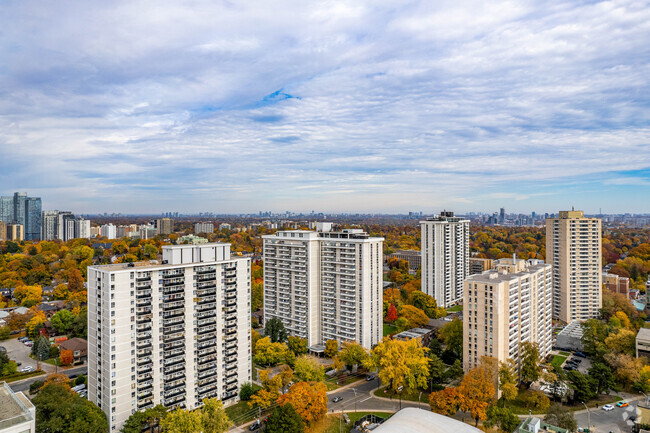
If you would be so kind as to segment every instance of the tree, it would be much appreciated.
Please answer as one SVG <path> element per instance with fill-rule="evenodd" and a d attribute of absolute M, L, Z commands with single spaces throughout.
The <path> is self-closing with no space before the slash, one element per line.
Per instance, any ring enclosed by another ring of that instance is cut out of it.
<path fill-rule="evenodd" d="M 249 382 L 247 382 L 242 384 L 240 391 L 240 399 L 243 401 L 249 401 L 254 393 L 264 388 L 256 384 Z"/>
<path fill-rule="evenodd" d="M 406 319 L 408 322 L 409 329 L 423 326 L 428 323 L 429 317 L 420 309 L 414 306 L 410 305 L 403 305 L 400 310 L 400 316 Z"/>
<path fill-rule="evenodd" d="M 39 330 L 43 327 L 46 320 L 45 314 L 41 311 L 37 311 L 25 325 L 28 335 L 33 338 L 33 339 L 37 337 Z"/>
<path fill-rule="evenodd" d="M 540 369 L 539 362 L 540 360 L 539 347 L 537 343 L 532 343 L 528 341 L 521 343 L 520 348 L 521 360 L 520 381 L 525 384 L 530 384 L 538 379 L 540 375 Z"/>
<path fill-rule="evenodd" d="M 308 352 L 307 340 L 299 337 L 293 336 L 289 336 L 287 343 L 289 349 L 297 356 L 299 356 Z"/>
<path fill-rule="evenodd" d="M 589 376 L 596 388 L 596 392 L 600 394 L 604 392 L 609 393 L 610 389 L 616 386 L 614 379 L 612 371 L 606 364 L 598 362 L 594 362 L 588 372 Z"/>
<path fill-rule="evenodd" d="M 262 389 L 253 394 L 250 399 L 248 403 L 249 408 L 258 407 L 264 410 L 268 408 L 276 401 L 278 397 L 278 393 L 274 392 L 264 389 Z"/>
<path fill-rule="evenodd" d="M 143 254 L 145 258 L 152 259 L 156 259 L 158 252 L 158 248 L 154 245 L 150 243 L 148 243 L 143 246 Z"/>
<path fill-rule="evenodd" d="M 440 391 L 432 392 L 429 397 L 429 403 L 432 411 L 443 415 L 452 416 L 458 411 L 459 403 L 459 399 L 456 387 L 447 387 Z"/>
<path fill-rule="evenodd" d="M 398 317 L 397 309 L 393 303 L 392 302 L 388 308 L 387 313 L 385 319 L 387 322 L 391 322 L 395 321 Z"/>
<path fill-rule="evenodd" d="M 13 293 L 13 297 L 23 306 L 29 308 L 38 304 L 42 303 L 42 287 L 37 285 L 33 286 L 20 286 L 15 289 Z"/>
<path fill-rule="evenodd" d="M 281 395 L 278 401 L 278 405 L 291 404 L 307 426 L 311 425 L 316 421 L 320 420 L 327 412 L 327 404 L 328 402 L 326 385 L 321 382 L 299 382 L 292 386 L 288 393 Z"/>
<path fill-rule="evenodd" d="M 494 399 L 496 392 L 493 383 L 493 379 L 491 373 L 484 368 L 479 366 L 469 371 L 463 379 L 457 390 L 459 398 L 459 409 L 464 412 L 469 412 L 474 419 L 479 420 L 486 420 L 486 410 L 489 405 Z"/>
<path fill-rule="evenodd" d="M 266 424 L 265 433 L 304 433 L 305 429 L 304 424 L 300 416 L 289 402 L 275 409 L 271 414 Z"/>
<path fill-rule="evenodd" d="M 554 403 L 550 406 L 544 419 L 545 422 L 552 425 L 566 429 L 570 431 L 575 431 L 577 428 L 577 423 L 574 417 L 572 412 L 567 408 L 559 404 Z"/>
<path fill-rule="evenodd" d="M 57 285 L 54 290 L 53 293 L 53 298 L 56 300 L 63 300 L 67 299 L 69 294 L 68 287 L 66 284 L 60 283 L 62 284 Z"/>
<path fill-rule="evenodd" d="M 529 409 L 535 409 L 543 413 L 550 405 L 550 400 L 545 396 L 543 392 L 539 391 L 527 391 L 521 398 L 525 406 Z"/>
<path fill-rule="evenodd" d="M 103 433 L 108 432 L 108 424 L 105 413 L 91 402 L 77 395 L 64 386 L 54 383 L 46 384 L 32 401 L 36 409 L 36 433 L 67 433 L 71 431 L 78 433 Z"/>
<path fill-rule="evenodd" d="M 44 361 L 49 358 L 50 348 L 50 344 L 47 338 L 41 335 L 33 346 L 33 353 L 38 361 Z"/>
<path fill-rule="evenodd" d="M 294 371 L 296 375 L 305 381 L 322 381 L 325 379 L 324 368 L 315 359 L 305 356 L 301 356 L 296 359 L 294 367 Z"/>
<path fill-rule="evenodd" d="M 605 346 L 611 351 L 617 353 L 623 353 L 634 356 L 636 352 L 636 333 L 628 329 L 619 328 L 616 332 L 611 333 L 605 340 Z"/>
<path fill-rule="evenodd" d="M 161 427 L 165 433 L 198 433 L 201 429 L 201 414 L 197 411 L 189 411 L 182 409 L 177 409 L 170 412 L 161 420 Z"/>
<path fill-rule="evenodd" d="M 373 348 L 370 355 L 364 362 L 364 366 L 371 370 L 377 368 L 379 371 L 379 377 L 383 383 L 396 392 L 400 386 L 409 389 L 413 389 L 426 386 L 429 373 L 428 359 L 427 354 L 428 349 L 422 347 L 418 340 L 413 339 L 408 341 L 394 340 L 385 338 Z"/>
<path fill-rule="evenodd" d="M 66 334 L 73 328 L 76 317 L 73 313 L 68 310 L 64 309 L 59 311 L 53 315 L 50 321 L 52 325 L 60 334 Z"/>
<path fill-rule="evenodd" d="M 359 343 L 355 342 L 344 342 L 341 350 L 338 355 L 339 358 L 350 372 L 354 366 L 362 363 L 368 356 L 367 352 L 365 350 Z"/>
<path fill-rule="evenodd" d="M 286 388 L 292 382 L 294 375 L 294 373 L 291 367 L 287 365 L 283 365 L 280 367 L 280 371 L 277 376 L 280 378 L 281 387 Z"/>
<path fill-rule="evenodd" d="M 73 292 L 77 292 L 83 290 L 84 286 L 83 287 L 84 282 L 83 278 L 80 272 L 77 268 L 74 268 L 69 270 L 67 275 L 68 279 L 68 287 L 69 291 Z"/>
<path fill-rule="evenodd" d="M 87 339 L 87 307 L 85 306 L 80 309 L 78 314 L 75 319 L 72 331 L 72 336 Z"/>
<path fill-rule="evenodd" d="M 57 385 L 69 390 L 70 388 L 70 379 L 65 375 L 61 373 L 53 373 L 48 375 L 44 383 L 45 386 L 52 384 Z"/>
<path fill-rule="evenodd" d="M 6 340 L 10 337 L 11 333 L 11 330 L 9 326 L 0 326 L 0 341 Z"/>
<path fill-rule="evenodd" d="M 437 384 L 441 383 L 445 376 L 446 367 L 442 360 L 437 356 L 435 354 L 429 353 L 429 378 L 432 382 Z"/>
<path fill-rule="evenodd" d="M 221 401 L 215 398 L 203 400 L 203 406 L 201 409 L 201 415 L 202 433 L 225 433 L 233 424 L 226 413 Z"/>
<path fill-rule="evenodd" d="M 573 401 L 586 402 L 596 397 L 597 395 L 596 388 L 597 386 L 590 377 L 583 374 L 577 371 L 569 371 L 567 375 L 570 385 L 574 392 Z"/>
<path fill-rule="evenodd" d="M 265 326 L 265 336 L 269 338 L 274 343 L 278 342 L 282 343 L 287 340 L 287 332 L 282 322 L 279 318 L 272 318 L 267 320 Z"/>
<path fill-rule="evenodd" d="M 442 346 L 439 339 L 434 336 L 432 336 L 430 340 L 429 347 L 429 351 L 430 355 L 433 354 L 439 357 L 442 355 L 443 349 L 442 351 Z"/>
<path fill-rule="evenodd" d="M 338 353 L 338 340 L 334 340 L 330 339 L 332 340 L 326 340 L 325 347 L 324 355 L 329 358 L 334 358 Z"/>
<path fill-rule="evenodd" d="M 520 423 L 519 417 L 517 417 L 509 408 L 494 406 L 488 408 L 486 413 L 487 419 L 484 425 L 487 427 L 498 426 L 502 430 L 506 432 L 513 432 Z"/>
<path fill-rule="evenodd" d="M 452 365 L 450 366 L 446 372 L 446 376 L 450 379 L 452 380 L 463 376 L 464 371 L 460 360 L 456 359 Z"/>
<path fill-rule="evenodd" d="M 394 326 L 396 327 L 398 333 L 402 332 L 412 328 L 408 320 L 404 317 L 400 317 L 394 322 Z"/>
<path fill-rule="evenodd" d="M 638 358 L 634 358 L 627 354 L 609 353 L 605 355 L 605 359 L 610 366 L 614 369 L 615 373 L 614 373 L 616 381 L 623 386 L 627 387 L 638 381 L 640 378 L 640 372 L 643 366 L 642 360 Z"/>
<path fill-rule="evenodd" d="M 437 304 L 435 300 L 432 296 L 428 295 L 421 291 L 417 290 L 413 291 L 409 297 L 409 301 L 412 305 L 421 310 L 430 318 L 434 318 L 440 317 L 439 314 L 440 310 L 438 309 Z"/>
<path fill-rule="evenodd" d="M 258 340 L 255 347 L 255 352 L 254 359 L 256 363 L 263 365 L 274 365 L 283 360 L 288 349 L 286 344 L 277 342 L 272 344 L 270 337 L 265 337 Z"/>
<path fill-rule="evenodd" d="M 607 337 L 608 333 L 607 325 L 596 319 L 589 319 L 581 323 L 583 334 L 582 341 L 585 352 L 592 355 L 601 356 L 608 350 L 604 347 L 604 342 Z"/>
<path fill-rule="evenodd" d="M 463 345 L 463 328 L 462 321 L 455 317 L 451 322 L 446 324 L 439 331 L 439 336 L 446 345 L 448 350 L 453 354 L 456 359 L 462 359 Z"/>
<path fill-rule="evenodd" d="M 61 365 L 66 366 L 71 364 L 74 360 L 73 354 L 72 350 L 65 350 L 65 349 L 60 351 L 60 361 Z"/>

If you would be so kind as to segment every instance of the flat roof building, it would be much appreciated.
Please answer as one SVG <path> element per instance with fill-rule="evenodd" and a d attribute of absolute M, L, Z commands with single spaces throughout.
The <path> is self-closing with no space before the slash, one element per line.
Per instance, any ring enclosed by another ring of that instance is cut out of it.
<path fill-rule="evenodd" d="M 574 321 L 570 323 L 559 332 L 556 337 L 556 342 L 555 346 L 561 349 L 565 350 L 582 351 L 583 349 L 582 339 L 583 335 L 583 330 L 581 325 L 581 321 Z"/>
<path fill-rule="evenodd" d="M 6 382 L 0 382 L 0 433 L 35 433 L 35 407 L 27 397 L 21 392 L 15 393 Z"/>
<path fill-rule="evenodd" d="M 650 329 L 646 328 L 640 328 L 638 333 L 636 337 L 636 357 L 645 357 L 650 358 Z"/>

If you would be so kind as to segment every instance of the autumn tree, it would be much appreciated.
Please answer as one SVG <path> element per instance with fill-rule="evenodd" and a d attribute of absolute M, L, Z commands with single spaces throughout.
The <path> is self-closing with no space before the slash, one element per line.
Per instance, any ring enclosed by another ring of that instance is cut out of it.
<path fill-rule="evenodd" d="M 386 303 L 387 302 L 391 303 L 397 306 L 402 304 L 402 298 L 400 290 L 395 288 L 389 288 L 384 291 L 383 299 Z"/>
<path fill-rule="evenodd" d="M 409 297 L 409 301 L 412 305 L 421 310 L 430 318 L 434 318 L 442 317 L 443 313 L 447 313 L 442 309 L 438 308 L 437 304 L 435 300 L 432 296 L 428 295 L 423 292 L 418 290 L 411 293 Z"/>
<path fill-rule="evenodd" d="M 635 358 L 627 354 L 607 353 L 604 358 L 607 362 L 614 370 L 614 375 L 617 382 L 625 387 L 628 387 L 639 380 L 640 376 L 640 372 L 643 366 L 643 362 L 640 358 Z"/>
<path fill-rule="evenodd" d="M 459 409 L 464 412 L 469 412 L 478 425 L 478 420 L 486 420 L 486 409 L 494 399 L 496 390 L 493 384 L 493 379 L 490 372 L 480 366 L 469 371 L 464 377 L 461 383 L 458 387 L 459 405 Z"/>
<path fill-rule="evenodd" d="M 517 384 L 516 365 L 514 359 L 508 358 L 506 362 L 501 362 L 499 368 L 498 374 L 499 378 L 499 387 L 501 391 L 504 402 L 513 400 L 516 398 L 518 393 Z"/>
<path fill-rule="evenodd" d="M 64 349 L 60 351 L 60 355 L 59 356 L 61 365 L 66 366 L 72 364 L 72 363 L 74 359 L 72 350 L 66 350 Z"/>
<path fill-rule="evenodd" d="M 70 378 L 64 374 L 58 373 L 53 373 L 48 375 L 44 383 L 44 386 L 51 385 L 51 384 L 63 387 L 65 389 L 70 390 Z"/>
<path fill-rule="evenodd" d="M 328 401 L 327 394 L 327 389 L 324 383 L 320 382 L 300 382 L 293 385 L 290 389 L 288 393 L 281 395 L 278 401 L 278 405 L 291 404 L 307 426 L 311 425 L 322 418 L 327 412 L 327 405 Z"/>
<path fill-rule="evenodd" d="M 79 269 L 73 268 L 68 271 L 68 287 L 69 291 L 74 292 L 80 291 L 84 289 L 84 281 Z"/>
<path fill-rule="evenodd" d="M 297 356 L 299 356 L 307 353 L 308 351 L 307 339 L 302 338 L 295 336 L 289 336 L 287 342 L 288 348 Z"/>
<path fill-rule="evenodd" d="M 540 365 L 539 363 L 540 359 L 539 348 L 538 344 L 527 341 L 520 344 L 521 367 L 520 372 L 520 382 L 529 385 L 540 377 Z"/>
<path fill-rule="evenodd" d="M 576 431 L 577 429 L 577 423 L 571 410 L 559 404 L 554 403 L 550 406 L 544 419 L 545 422 L 552 425 L 566 429 L 571 432 Z"/>
<path fill-rule="evenodd" d="M 610 334 L 604 341 L 606 347 L 612 352 L 617 353 L 622 353 L 634 356 L 636 352 L 636 333 L 628 329 L 620 328 Z"/>
<path fill-rule="evenodd" d="M 426 386 L 429 373 L 429 360 L 427 356 L 428 348 L 423 348 L 419 342 L 414 339 L 406 341 L 394 340 L 385 337 L 381 342 L 374 347 L 371 352 L 369 357 L 364 361 L 364 365 L 370 370 L 377 368 L 379 371 L 379 377 L 383 383 L 396 392 L 402 386 L 407 389 L 413 389 Z"/>
<path fill-rule="evenodd" d="M 325 378 L 324 369 L 317 360 L 310 357 L 305 356 L 301 356 L 296 359 L 294 367 L 295 374 L 305 381 L 323 381 Z"/>
<path fill-rule="evenodd" d="M 56 300 L 65 300 L 67 299 L 69 294 L 68 287 L 67 285 L 62 283 L 63 284 L 58 284 L 53 291 L 53 298 Z"/>
<path fill-rule="evenodd" d="M 387 322 L 391 322 L 395 321 L 398 317 L 397 309 L 393 303 L 392 302 L 388 308 L 387 313 L 385 319 Z"/>
<path fill-rule="evenodd" d="M 22 306 L 29 308 L 39 304 L 42 302 L 42 287 L 37 285 L 32 286 L 21 286 L 17 287 L 14 291 L 13 296 L 20 304 Z"/>
<path fill-rule="evenodd" d="M 190 411 L 179 408 L 168 413 L 161 421 L 160 425 L 165 433 L 196 433 L 201 431 L 202 424 L 201 422 L 202 418 L 200 412 L 196 411 Z"/>
<path fill-rule="evenodd" d="M 255 352 L 254 359 L 256 363 L 263 365 L 274 365 L 283 360 L 288 349 L 286 344 L 278 342 L 272 343 L 270 337 L 265 337 L 258 340 L 255 346 Z"/>
<path fill-rule="evenodd" d="M 427 324 L 429 319 L 427 315 L 420 309 L 411 305 L 404 305 L 399 309 L 400 316 L 407 320 L 409 329 L 414 328 L 421 327 Z"/>
<path fill-rule="evenodd" d="M 324 355 L 329 358 L 333 358 L 338 355 L 339 347 L 338 342 L 337 340 L 329 339 L 331 340 L 326 340 L 325 346 Z"/>
<path fill-rule="evenodd" d="M 39 330 L 43 327 L 46 320 L 45 314 L 41 311 L 37 311 L 27 323 L 26 326 L 27 333 L 30 337 L 35 338 L 38 334 Z"/>
<path fill-rule="evenodd" d="M 349 371 L 351 371 L 355 365 L 361 364 L 368 356 L 366 351 L 359 343 L 355 342 L 344 342 L 343 346 L 338 355 L 339 359 L 341 360 Z"/>
<path fill-rule="evenodd" d="M 201 419 L 202 433 L 225 433 L 233 424 L 226 413 L 226 412 L 221 401 L 215 398 L 203 400 L 203 405 L 201 409 Z"/>
<path fill-rule="evenodd" d="M 458 411 L 460 402 L 456 387 L 447 387 L 440 391 L 432 392 L 429 396 L 429 403 L 432 411 L 447 416 L 453 416 Z"/>

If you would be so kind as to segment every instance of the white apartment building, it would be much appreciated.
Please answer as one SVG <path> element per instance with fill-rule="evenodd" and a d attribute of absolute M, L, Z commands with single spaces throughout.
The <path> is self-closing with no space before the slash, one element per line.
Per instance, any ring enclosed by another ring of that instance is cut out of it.
<path fill-rule="evenodd" d="M 331 339 L 339 341 L 356 341 L 366 348 L 370 348 L 381 340 L 382 334 L 383 295 L 382 275 L 383 238 L 373 238 L 359 229 L 347 229 L 337 232 L 331 231 L 332 223 L 319 223 L 316 231 L 291 230 L 278 232 L 273 235 L 263 236 L 264 280 L 264 321 L 278 317 L 291 335 L 307 339 L 309 347 L 319 346 Z"/>
<path fill-rule="evenodd" d="M 110 223 L 109 224 L 105 224 L 101 226 L 101 235 L 102 237 L 106 237 L 108 239 L 116 239 L 117 237 L 117 230 L 116 226 Z"/>
<path fill-rule="evenodd" d="M 541 261 L 535 260 L 524 261 L 513 258 L 496 260 L 495 269 L 469 276 L 464 285 L 463 306 L 463 359 L 465 372 L 477 366 L 483 356 L 490 356 L 504 363 L 509 357 L 519 363 L 520 357 L 519 352 L 520 344 L 527 341 L 539 344 L 540 355 L 544 357 L 550 353 L 552 346 L 552 273 L 551 266 Z"/>
<path fill-rule="evenodd" d="M 6 382 L 0 382 L 0 433 L 36 433 L 35 422 L 35 407 L 27 397 L 21 392 L 15 393 Z"/>
<path fill-rule="evenodd" d="M 546 220 L 546 260 L 553 268 L 554 298 L 553 302 L 554 308 L 553 316 L 567 323 L 577 320 L 584 320 L 597 317 L 602 306 L 602 251 L 601 220 L 596 218 L 585 218 L 583 211 L 559 211 L 559 218 L 550 218 Z"/>
<path fill-rule="evenodd" d="M 438 306 L 448 308 L 463 299 L 463 283 L 469 274 L 469 220 L 454 216 L 453 212 L 441 212 L 438 216 L 432 217 L 420 222 L 421 226 L 421 288 L 423 292 L 435 298 Z"/>
<path fill-rule="evenodd" d="M 54 210 L 52 211 L 43 211 L 42 214 L 41 237 L 41 240 L 52 240 L 57 239 L 58 227 L 58 220 L 59 210 Z"/>
<path fill-rule="evenodd" d="M 250 258 L 231 258 L 229 243 L 211 243 L 200 245 L 163 246 L 163 260 L 88 267 L 88 398 L 107 414 L 111 432 L 117 431 L 133 412 L 162 404 L 169 408 L 183 407 L 189 409 L 200 407 L 205 398 L 220 398 L 226 406 L 237 401 L 240 384 L 251 381 L 250 300 Z"/>
<path fill-rule="evenodd" d="M 213 233 L 214 231 L 214 224 L 210 222 L 197 222 L 199 223 L 195 223 L 195 231 L 194 229 L 195 234 L 204 233 Z"/>

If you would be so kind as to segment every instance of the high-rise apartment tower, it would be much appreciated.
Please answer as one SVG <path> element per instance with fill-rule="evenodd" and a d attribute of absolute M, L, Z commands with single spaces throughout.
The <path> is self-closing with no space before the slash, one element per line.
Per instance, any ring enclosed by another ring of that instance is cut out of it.
<path fill-rule="evenodd" d="M 227 405 L 237 402 L 239 389 L 242 383 L 251 381 L 250 300 L 250 258 L 230 258 L 230 244 L 212 243 L 198 246 L 192 245 L 163 246 L 163 262 L 148 262 L 94 266 L 88 267 L 88 366 L 89 400 L 97 404 L 107 415 L 111 432 L 117 431 L 133 412 L 162 404 L 168 408 L 184 407 L 190 409 L 200 407 L 205 398 L 219 398 Z"/>
<path fill-rule="evenodd" d="M 441 212 L 439 216 L 432 217 L 420 222 L 421 226 L 421 247 L 422 255 L 421 282 L 422 292 L 434 297 L 439 307 L 447 308 L 462 300 L 463 281 L 469 274 L 469 220 L 454 216 L 453 212 Z"/>
<path fill-rule="evenodd" d="M 559 211 L 559 218 L 550 218 L 546 220 L 546 262 L 553 267 L 553 282 L 554 286 L 553 297 L 553 316 L 565 322 L 570 322 L 574 320 L 583 320 L 597 317 L 602 306 L 602 253 L 601 220 L 597 218 L 585 218 L 583 211 Z"/>
<path fill-rule="evenodd" d="M 264 278 L 264 321 L 278 317 L 291 335 L 307 338 L 309 346 L 322 346 L 327 340 L 356 341 L 366 348 L 370 348 L 381 340 L 383 307 L 382 300 L 382 276 L 383 238 L 371 237 L 360 229 L 346 229 L 339 231 L 331 231 L 331 223 L 318 223 L 317 231 L 303 231 L 299 230 L 281 231 L 273 235 L 263 236 Z"/>

